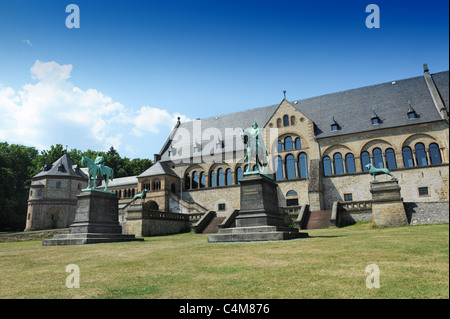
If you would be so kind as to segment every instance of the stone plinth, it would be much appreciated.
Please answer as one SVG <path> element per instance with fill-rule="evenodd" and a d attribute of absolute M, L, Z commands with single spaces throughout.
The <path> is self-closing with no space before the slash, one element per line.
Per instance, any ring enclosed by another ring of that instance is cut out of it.
<path fill-rule="evenodd" d="M 118 221 L 118 200 L 116 194 L 107 192 L 92 190 L 81 192 L 77 197 L 77 208 L 74 221 L 70 226 L 70 230 L 69 234 L 56 235 L 51 239 L 43 240 L 43 246 L 62 245 L 70 245 L 127 241 L 138 240 L 144 240 L 141 238 L 137 238 L 133 235 L 126 234 L 122 234 L 122 228 Z"/>
<path fill-rule="evenodd" d="M 140 203 L 136 203 L 129 206 L 126 211 L 127 215 L 126 220 L 126 232 L 138 236 L 155 236 L 176 234 L 190 231 L 190 223 L 188 214 L 173 213 L 157 211 L 150 209 L 147 205 Z"/>
<path fill-rule="evenodd" d="M 403 226 L 408 224 L 407 218 L 403 203 L 403 199 L 400 193 L 401 188 L 400 187 L 397 180 L 391 180 L 387 181 L 377 181 L 371 182 L 372 204 L 372 223 L 373 227 L 392 227 Z"/>
<path fill-rule="evenodd" d="M 240 196 L 240 210 L 236 220 L 236 227 L 220 229 L 218 234 L 208 235 L 208 242 L 237 242 L 258 241 L 283 240 L 307 237 L 308 233 L 300 233 L 298 229 L 284 226 L 284 219 L 279 212 L 277 193 L 277 185 L 271 178 L 261 174 L 253 174 L 251 175 L 245 175 L 240 181 Z"/>

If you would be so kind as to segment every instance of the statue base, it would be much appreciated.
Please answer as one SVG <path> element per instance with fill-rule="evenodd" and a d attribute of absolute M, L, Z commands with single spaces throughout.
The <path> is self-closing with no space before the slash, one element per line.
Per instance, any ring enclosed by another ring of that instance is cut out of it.
<path fill-rule="evenodd" d="M 271 178 L 261 174 L 247 174 L 240 180 L 241 188 L 240 210 L 238 215 L 235 220 L 237 227 L 220 229 L 218 234 L 208 235 L 208 242 L 238 242 L 257 241 L 284 240 L 308 237 L 308 233 L 300 233 L 297 228 L 286 227 L 284 224 L 284 219 L 279 212 L 277 192 L 277 185 Z"/>
<path fill-rule="evenodd" d="M 51 239 L 47 239 L 43 241 L 43 246 L 64 245 L 73 245 L 84 244 L 101 243 L 143 240 L 143 238 L 135 238 L 135 235 L 126 234 L 122 234 L 122 228 L 118 221 L 118 200 L 115 193 L 103 192 L 91 190 L 85 192 L 81 192 L 77 197 L 77 208 L 74 221 L 70 226 L 70 230 L 69 234 L 56 235 Z"/>
<path fill-rule="evenodd" d="M 398 184 L 398 180 L 390 180 L 386 181 L 377 181 L 371 182 L 372 204 L 372 227 L 393 227 L 404 226 L 408 224 L 406 213 L 404 208 L 403 199 L 400 193 L 401 188 Z"/>

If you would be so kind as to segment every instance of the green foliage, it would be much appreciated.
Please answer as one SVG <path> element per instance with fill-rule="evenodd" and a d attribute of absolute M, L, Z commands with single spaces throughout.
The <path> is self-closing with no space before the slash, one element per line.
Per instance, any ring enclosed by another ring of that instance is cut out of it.
<path fill-rule="evenodd" d="M 38 152 L 35 148 L 2 142 L 0 145 L 0 230 L 3 230 L 24 228 L 25 224 L 25 219 L 27 208 L 28 189 L 31 183 L 31 178 L 33 171 L 33 161 L 38 156 Z"/>
<path fill-rule="evenodd" d="M 31 178 L 39 173 L 46 164 L 52 164 L 67 152 L 70 158 L 81 167 L 81 159 L 83 155 L 93 159 L 98 156 L 99 152 L 93 150 L 82 151 L 77 149 L 73 149 L 68 151 L 60 144 L 52 145 L 50 149 L 39 152 L 36 148 L 13 144 L 10 145 L 6 142 L 0 142 L 0 231 L 5 230 L 23 230 L 25 226 L 29 188 L 31 183 Z M 122 157 L 112 146 L 107 152 L 100 152 L 105 157 L 105 165 L 114 169 L 114 178 L 128 176 L 139 175 L 154 163 L 148 159 L 135 159 L 131 160 L 126 157 Z"/>

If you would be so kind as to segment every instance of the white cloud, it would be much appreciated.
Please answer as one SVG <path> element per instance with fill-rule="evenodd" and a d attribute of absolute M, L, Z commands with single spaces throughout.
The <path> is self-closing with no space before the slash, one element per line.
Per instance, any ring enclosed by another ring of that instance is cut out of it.
<path fill-rule="evenodd" d="M 34 84 L 25 84 L 18 92 L 10 87 L 0 86 L 0 140 L 34 146 L 40 149 L 46 149 L 57 143 L 84 150 L 89 149 L 107 149 L 112 145 L 118 150 L 122 144 L 128 150 L 133 139 L 142 137 L 148 140 L 148 136 L 166 131 L 168 135 L 175 124 L 177 116 L 188 120 L 184 115 L 172 114 L 165 110 L 154 107 L 143 106 L 137 111 L 132 110 L 95 89 L 82 90 L 69 81 L 73 65 L 61 65 L 55 62 L 44 62 L 37 60 L 30 70 L 32 78 L 38 81 Z"/>
<path fill-rule="evenodd" d="M 31 41 L 27 39 L 21 41 L 25 43 L 31 47 L 32 45 Z"/>
<path fill-rule="evenodd" d="M 160 133 L 160 127 L 171 128 L 175 126 L 178 116 L 183 121 L 187 121 L 191 120 L 187 117 L 178 113 L 171 114 L 166 110 L 148 106 L 142 106 L 134 120 L 135 126 L 133 132 L 138 136 L 142 136 L 144 132 L 155 133 Z"/>
<path fill-rule="evenodd" d="M 31 69 L 32 78 L 40 80 L 44 82 L 61 82 L 69 78 L 73 67 L 71 64 L 62 66 L 55 62 L 42 62 L 37 60 Z"/>

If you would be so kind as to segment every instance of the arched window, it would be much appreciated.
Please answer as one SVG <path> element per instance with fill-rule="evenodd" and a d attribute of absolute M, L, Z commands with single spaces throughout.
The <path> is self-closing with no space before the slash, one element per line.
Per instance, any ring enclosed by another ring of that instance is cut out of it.
<path fill-rule="evenodd" d="M 227 169 L 226 172 L 226 185 L 232 185 L 232 176 L 231 169 Z"/>
<path fill-rule="evenodd" d="M 197 189 L 199 185 L 198 173 L 195 171 L 193 174 L 192 183 L 192 187 L 193 189 Z"/>
<path fill-rule="evenodd" d="M 295 125 L 296 124 L 295 117 L 293 116 L 291 116 L 291 125 Z"/>
<path fill-rule="evenodd" d="M 324 176 L 328 176 L 332 175 L 332 169 L 331 160 L 329 156 L 325 156 L 323 159 L 323 164 Z"/>
<path fill-rule="evenodd" d="M 299 177 L 302 178 L 307 178 L 308 176 L 308 169 L 307 158 L 307 154 L 305 153 L 300 153 L 298 159 L 298 163 Z"/>
<path fill-rule="evenodd" d="M 334 173 L 337 175 L 344 174 L 344 168 L 342 155 L 339 153 L 335 153 L 333 157 L 334 167 Z"/>
<path fill-rule="evenodd" d="M 281 126 L 281 119 L 277 119 L 277 128 L 280 128 Z"/>
<path fill-rule="evenodd" d="M 295 149 L 301 149 L 301 141 L 300 137 L 297 137 L 295 140 Z"/>
<path fill-rule="evenodd" d="M 294 196 L 298 196 L 298 194 L 295 190 L 291 190 L 286 193 L 286 197 Z"/>
<path fill-rule="evenodd" d="M 277 156 L 276 161 L 276 181 L 283 180 L 284 176 L 283 175 L 283 165 L 282 160 L 280 156 Z"/>
<path fill-rule="evenodd" d="M 288 115 L 284 115 L 283 118 L 283 126 L 285 127 L 289 126 L 289 117 Z"/>
<path fill-rule="evenodd" d="M 200 184 L 200 188 L 204 188 L 206 186 L 205 179 L 205 174 L 206 173 L 202 172 L 200 174 L 200 181 L 199 179 Z"/>
<path fill-rule="evenodd" d="M 438 144 L 434 143 L 433 143 L 429 145 L 429 153 L 431 164 L 441 164 L 442 162 L 441 156 Z"/>
<path fill-rule="evenodd" d="M 225 179 L 224 172 L 222 168 L 221 167 L 218 171 L 218 186 L 224 186 L 225 184 Z"/>
<path fill-rule="evenodd" d="M 414 164 L 412 152 L 410 147 L 403 147 L 402 151 L 403 159 L 404 166 L 405 168 L 414 167 Z"/>
<path fill-rule="evenodd" d="M 292 190 L 291 190 L 287 192 L 286 197 L 286 205 L 289 206 L 298 206 L 298 195 L 296 191 Z"/>
<path fill-rule="evenodd" d="M 286 178 L 289 179 L 294 179 L 296 178 L 295 165 L 295 160 L 293 155 L 292 154 L 288 154 L 286 158 Z"/>
<path fill-rule="evenodd" d="M 283 146 L 281 140 L 278 140 L 278 152 L 282 152 L 283 150 Z"/>
<path fill-rule="evenodd" d="M 415 145 L 415 149 L 416 161 L 418 166 L 424 166 L 428 165 L 428 162 L 425 150 L 424 144 L 422 143 L 418 143 Z"/>
<path fill-rule="evenodd" d="M 387 168 L 391 170 L 397 168 L 397 166 L 395 154 L 394 150 L 392 148 L 388 148 L 385 153 L 386 159 Z"/>
<path fill-rule="evenodd" d="M 285 138 L 284 143 L 284 150 L 286 151 L 290 151 L 294 149 L 293 142 L 292 138 L 289 136 Z"/>
<path fill-rule="evenodd" d="M 216 187 L 217 185 L 216 175 L 215 171 L 211 171 L 209 175 L 209 186 L 212 187 Z"/>
<path fill-rule="evenodd" d="M 370 156 L 368 152 L 366 151 L 361 153 L 361 162 L 362 170 L 365 172 L 369 171 L 367 167 L 366 169 L 366 165 L 370 163 Z"/>
<path fill-rule="evenodd" d="M 345 155 L 345 163 L 346 173 L 355 173 L 356 171 L 355 163 L 354 159 L 354 155 L 351 153 L 349 153 Z"/>
<path fill-rule="evenodd" d="M 153 190 L 160 190 L 161 188 L 161 182 L 159 180 L 155 180 L 154 182 L 153 180 Z M 192 183 L 190 186 L 192 187 Z M 193 184 L 193 181 L 189 181 L 192 182 Z"/>
<path fill-rule="evenodd" d="M 190 175 L 189 173 L 185 175 L 185 189 L 190 189 L 191 184 Z"/>
<path fill-rule="evenodd" d="M 379 148 L 374 148 L 373 151 L 373 165 L 377 168 L 384 168 L 384 163 L 381 149 Z"/>
<path fill-rule="evenodd" d="M 240 183 L 239 181 L 243 178 L 243 174 L 242 169 L 241 167 L 238 167 L 236 171 L 236 181 L 239 185 Z"/>

